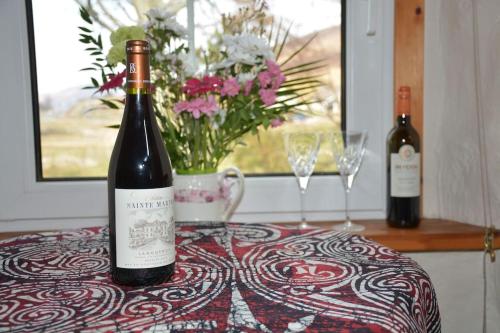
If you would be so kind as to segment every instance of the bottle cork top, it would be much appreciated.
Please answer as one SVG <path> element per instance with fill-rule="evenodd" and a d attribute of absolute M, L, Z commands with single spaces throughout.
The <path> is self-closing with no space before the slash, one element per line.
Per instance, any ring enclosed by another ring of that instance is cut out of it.
<path fill-rule="evenodd" d="M 399 88 L 398 95 L 401 98 L 406 98 L 410 99 L 411 95 L 411 88 L 408 86 L 402 86 Z"/>
<path fill-rule="evenodd" d="M 398 91 L 397 111 L 397 115 L 410 115 L 410 106 L 411 94 L 411 90 L 409 86 L 401 86 Z"/>
<path fill-rule="evenodd" d="M 144 40 L 128 40 L 126 43 L 126 53 L 129 54 L 136 53 L 145 54 L 143 53 L 149 54 L 150 52 L 150 47 L 148 41 Z"/>

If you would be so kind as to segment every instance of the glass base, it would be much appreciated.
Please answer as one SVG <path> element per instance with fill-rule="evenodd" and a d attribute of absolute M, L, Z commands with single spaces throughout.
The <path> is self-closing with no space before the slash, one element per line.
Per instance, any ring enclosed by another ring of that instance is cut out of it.
<path fill-rule="evenodd" d="M 310 227 L 310 226 L 306 221 L 302 221 L 302 223 L 301 221 L 298 227 L 300 229 L 305 229 Z"/>
<path fill-rule="evenodd" d="M 349 221 L 344 222 L 344 223 L 333 226 L 332 230 L 338 231 L 352 233 L 360 232 L 364 230 L 366 228 L 362 225 L 355 224 L 350 221 Z"/>

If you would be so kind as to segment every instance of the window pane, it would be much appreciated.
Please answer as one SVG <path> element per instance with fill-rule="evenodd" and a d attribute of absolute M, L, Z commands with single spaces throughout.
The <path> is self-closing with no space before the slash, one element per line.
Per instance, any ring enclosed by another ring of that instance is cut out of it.
<path fill-rule="evenodd" d="M 281 24 L 281 34 L 284 35 L 287 29 L 291 27 L 287 43 L 280 58 L 284 60 L 315 35 L 316 36 L 303 52 L 298 54 L 288 65 L 305 63 L 317 60 L 325 59 L 326 67 L 311 74 L 322 74 L 321 79 L 326 85 L 318 89 L 312 98 L 323 102 L 311 105 L 311 109 L 304 114 L 292 116 L 282 126 L 259 132 L 259 136 L 248 134 L 244 139 L 245 145 L 238 146 L 234 153 L 223 162 L 223 166 L 237 165 L 245 173 L 259 174 L 286 173 L 290 172 L 283 141 L 283 133 L 290 131 L 313 131 L 327 134 L 341 129 L 341 0 L 303 0 L 299 2 L 292 2 L 288 0 L 267 0 L 268 12 L 273 16 L 274 30 Z M 232 0 L 219 1 L 199 0 L 196 4 L 195 12 L 196 24 L 196 45 L 205 44 L 220 22 L 220 14 L 230 12 L 236 12 L 241 5 L 250 1 Z M 331 146 L 326 134 L 322 139 L 315 172 L 334 172 L 335 168 L 332 162 Z"/>
<path fill-rule="evenodd" d="M 107 127 L 120 123 L 122 111 L 109 109 L 101 104 L 99 99 L 104 97 L 99 94 L 93 94 L 96 89 L 82 90 L 90 84 L 90 73 L 81 69 L 89 66 L 93 59 L 84 50 L 86 46 L 78 41 L 78 27 L 82 22 L 76 1 L 58 0 L 49 7 L 44 0 L 32 0 L 38 89 L 42 176 L 46 179 L 53 178 L 105 177 L 110 153 L 118 130 Z M 260 137 L 249 135 L 245 138 L 246 146 L 241 146 L 223 163 L 236 165 L 248 173 L 273 173 L 290 172 L 286 159 L 282 142 L 282 132 L 296 129 L 327 132 L 339 128 L 341 119 L 340 112 L 341 71 L 340 56 L 340 33 L 341 9 L 340 0 L 307 0 L 295 3 L 285 0 L 267 1 L 275 24 L 281 20 L 283 30 L 293 22 L 289 40 L 284 51 L 284 59 L 317 32 L 317 36 L 304 52 L 296 58 L 295 63 L 317 60 L 319 55 L 327 60 L 328 66 L 322 79 L 328 83 L 317 92 L 316 98 L 327 102 L 313 105 L 309 111 L 319 115 L 313 117 L 301 115 L 290 117 L 289 121 L 280 127 L 260 132 Z M 100 2 L 102 6 L 94 6 L 101 27 L 104 49 L 108 49 L 110 31 L 120 25 L 136 24 L 148 7 L 137 2 L 129 3 L 108 0 Z M 195 2 L 196 47 L 205 47 L 208 38 L 220 22 L 220 14 L 237 10 L 246 1 L 236 0 L 213 1 L 201 0 Z M 325 142 L 322 146 L 316 171 L 333 171 L 329 146 Z M 186 25 L 186 14 L 185 1 L 172 0 L 166 2 L 169 10 L 178 12 L 178 21 Z M 147 0 L 144 4 L 152 5 Z"/>
<path fill-rule="evenodd" d="M 80 70 L 90 65 L 92 58 L 84 50 L 86 46 L 78 41 L 80 32 L 78 28 L 82 23 L 76 1 L 57 0 L 49 7 L 44 0 L 32 0 L 38 91 L 42 178 L 105 177 L 107 173 L 108 160 L 113 146 L 117 131 L 107 127 L 119 123 L 123 111 L 110 109 L 103 106 L 98 99 L 103 96 L 92 95 L 95 89 L 83 90 L 82 88 L 90 83 L 89 72 Z M 108 46 L 109 30 L 102 29 L 103 43 Z"/>

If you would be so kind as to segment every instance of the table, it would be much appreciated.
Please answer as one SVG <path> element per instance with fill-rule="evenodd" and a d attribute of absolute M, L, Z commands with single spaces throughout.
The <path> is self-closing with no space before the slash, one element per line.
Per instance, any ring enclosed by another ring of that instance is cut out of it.
<path fill-rule="evenodd" d="M 68 231 L 38 233 L 0 241 L 0 331 L 25 332 L 108 332 L 112 331 L 151 332 L 177 331 L 282 332 L 440 332 L 440 317 L 434 289 L 426 272 L 414 261 L 388 248 L 361 237 L 319 228 L 300 230 L 295 227 L 265 224 L 178 223 L 176 234 L 177 254 L 176 272 L 172 281 L 156 286 L 141 288 L 125 287 L 112 284 L 109 275 L 108 239 L 107 228 L 99 227 Z"/>

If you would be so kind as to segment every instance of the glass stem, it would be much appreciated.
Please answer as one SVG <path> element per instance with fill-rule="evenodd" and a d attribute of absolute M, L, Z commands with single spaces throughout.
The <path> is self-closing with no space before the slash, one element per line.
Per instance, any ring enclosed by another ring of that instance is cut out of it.
<path fill-rule="evenodd" d="M 307 177 L 297 177 L 300 193 L 300 202 L 301 218 L 301 222 L 305 222 L 306 220 L 304 211 L 304 207 L 305 195 L 307 188 L 309 180 L 309 179 L 308 175 Z"/>
<path fill-rule="evenodd" d="M 301 221 L 304 222 L 306 221 L 304 210 L 304 203 L 306 190 L 301 188 L 300 191 L 300 207 Z"/>
<path fill-rule="evenodd" d="M 345 190 L 345 219 L 346 219 L 345 223 L 347 224 L 351 224 L 351 221 L 349 211 L 349 199 L 350 189 L 346 187 Z"/>

